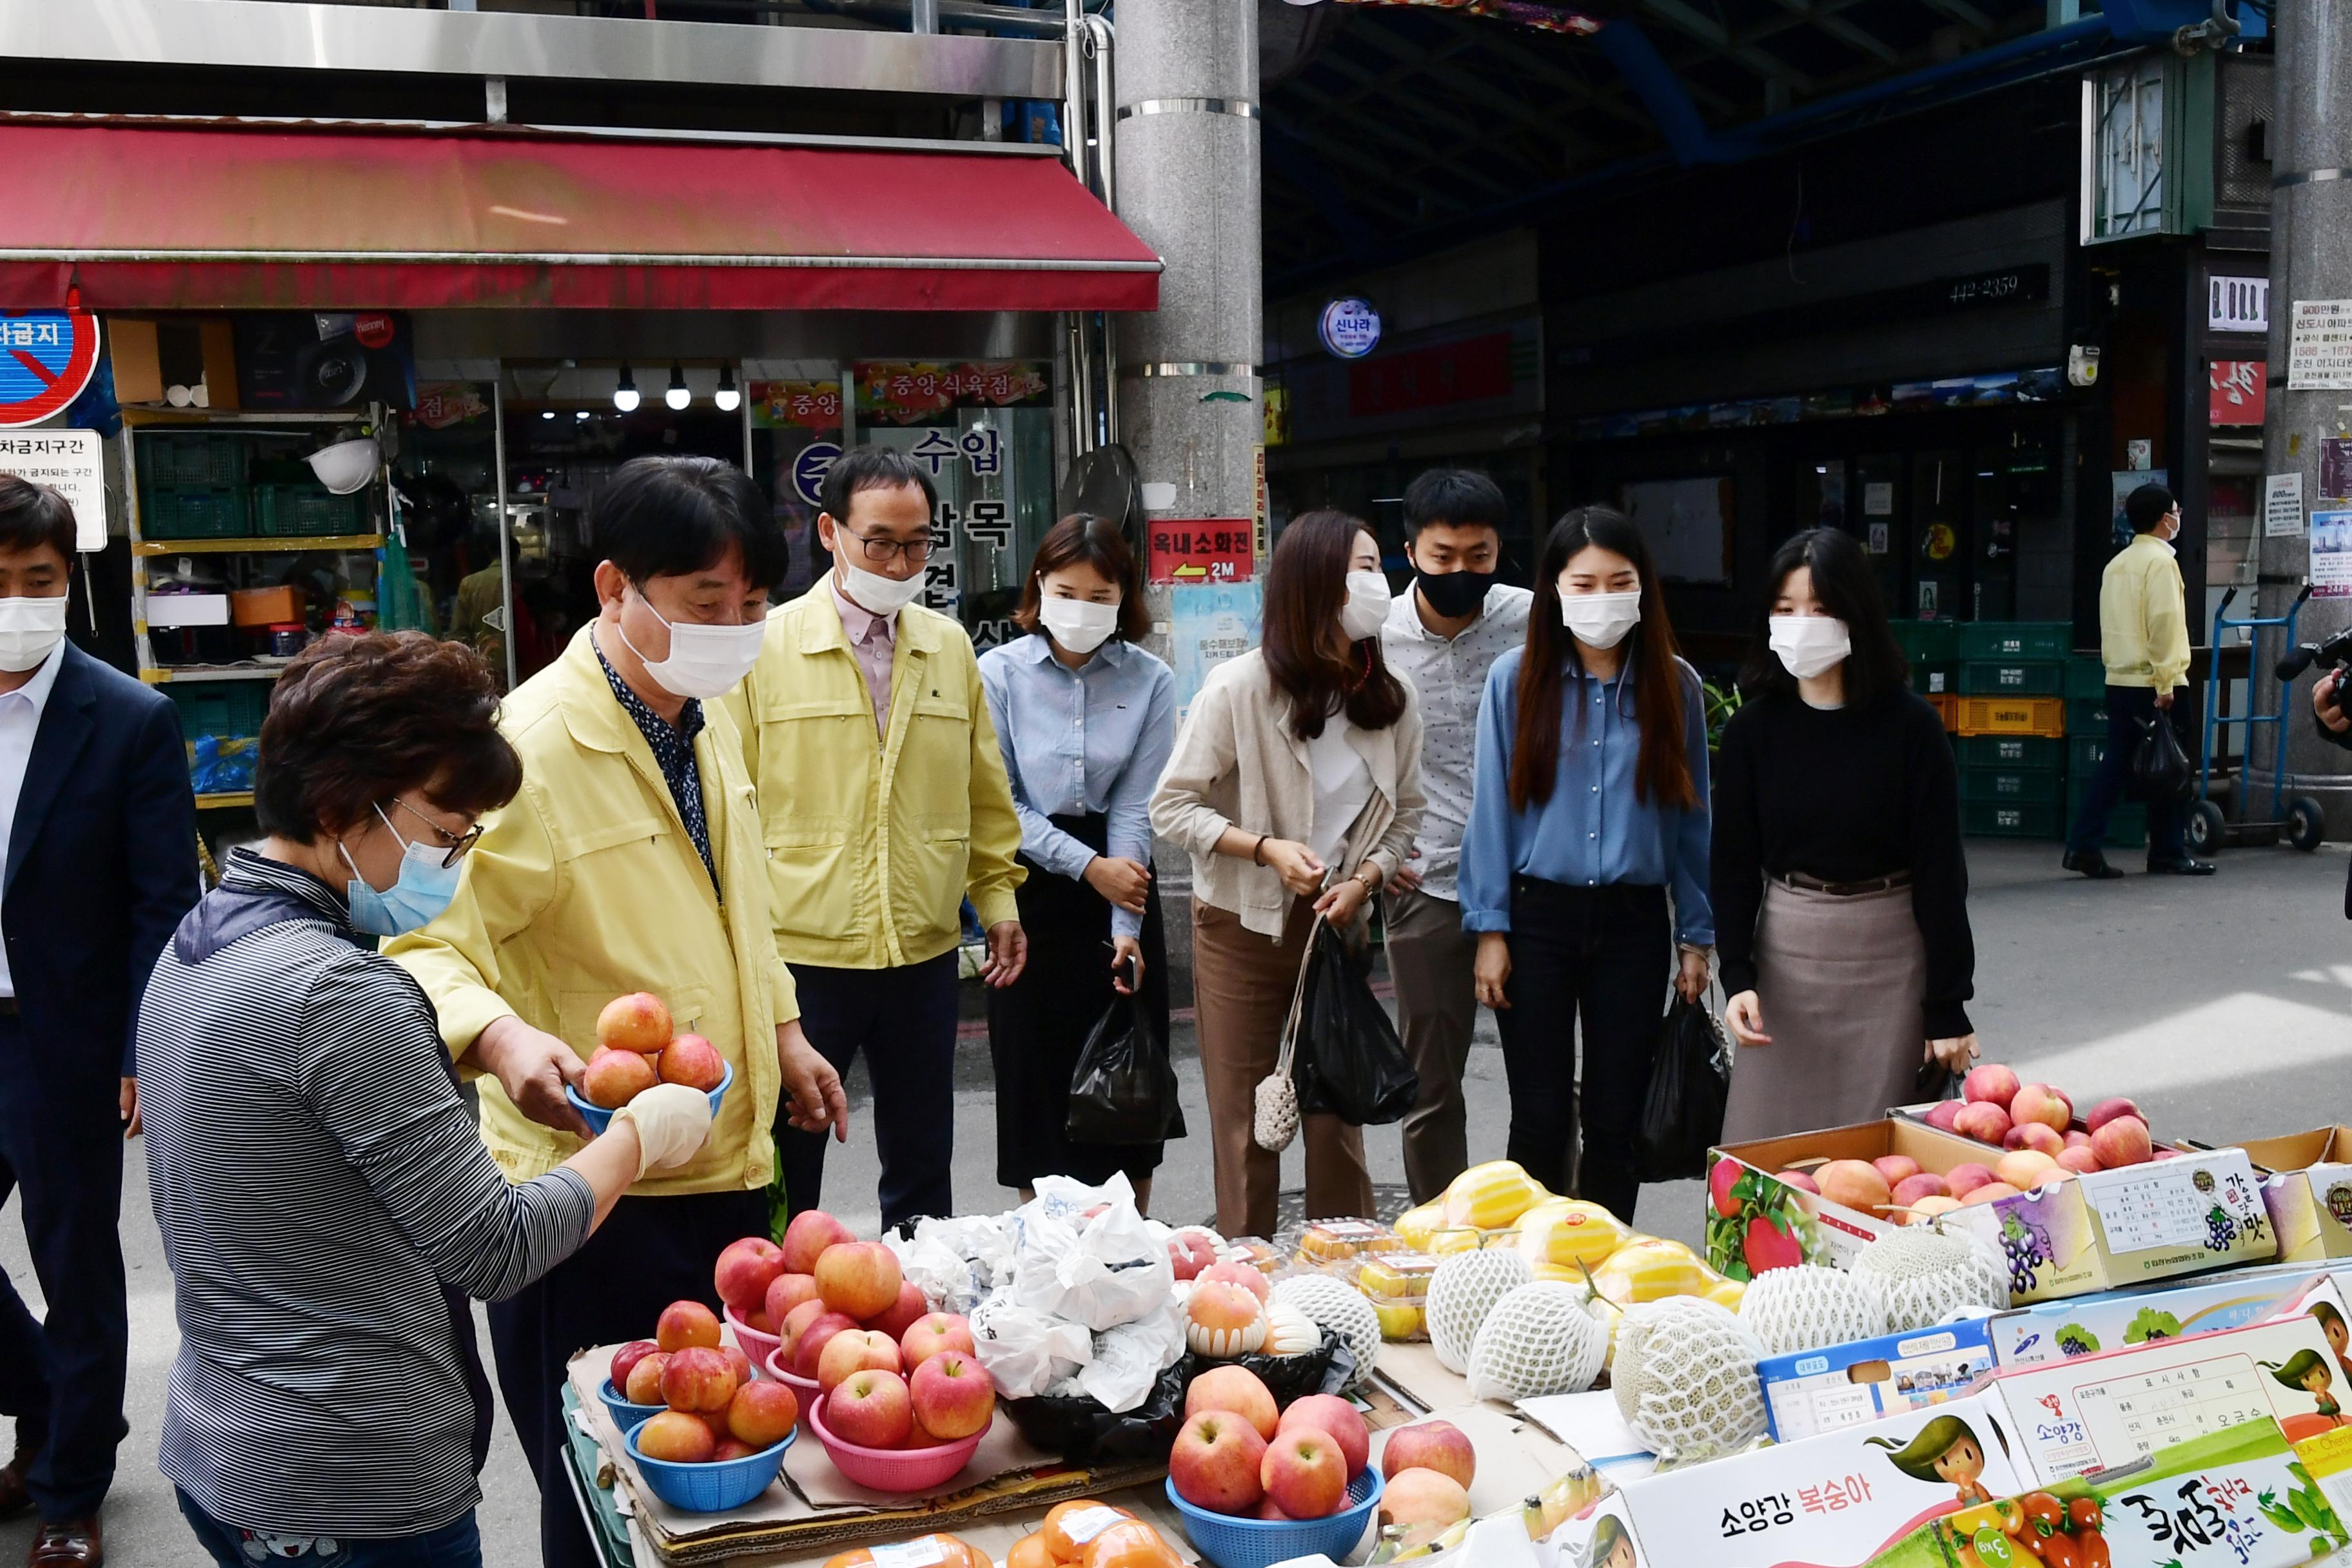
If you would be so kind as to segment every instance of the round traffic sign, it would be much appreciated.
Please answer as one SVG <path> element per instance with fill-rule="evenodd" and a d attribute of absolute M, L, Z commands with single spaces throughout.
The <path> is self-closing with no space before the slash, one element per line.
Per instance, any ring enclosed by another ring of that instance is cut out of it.
<path fill-rule="evenodd" d="M 97 365 L 100 330 L 96 317 L 82 311 L 60 310 L 0 314 L 0 427 L 34 425 L 63 412 L 87 388 Z"/>

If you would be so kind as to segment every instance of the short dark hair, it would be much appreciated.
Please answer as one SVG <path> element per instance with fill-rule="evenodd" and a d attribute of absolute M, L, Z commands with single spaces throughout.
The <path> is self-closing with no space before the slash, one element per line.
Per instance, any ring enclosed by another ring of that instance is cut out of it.
<path fill-rule="evenodd" d="M 1410 483 L 1403 500 L 1403 520 L 1409 536 L 1416 534 L 1423 525 L 1433 522 L 1459 526 L 1486 526 L 1501 534 L 1507 520 L 1507 508 L 1503 493 L 1489 476 L 1471 469 L 1437 468 L 1424 471 Z"/>
<path fill-rule="evenodd" d="M 1400 720 L 1409 703 L 1405 687 L 1385 665 L 1380 635 L 1349 642 L 1340 618 L 1347 597 L 1346 579 L 1357 535 L 1372 531 L 1363 520 L 1333 509 L 1318 509 L 1294 519 L 1278 537 L 1270 559 L 1264 589 L 1262 650 L 1270 683 L 1289 707 L 1292 733 L 1307 742 L 1322 735 L 1328 717 L 1344 710 L 1350 721 L 1366 730 L 1383 730 Z"/>
<path fill-rule="evenodd" d="M 925 465 L 898 447 L 866 445 L 844 453 L 829 466 L 820 489 L 821 510 L 839 523 L 846 520 L 854 495 L 870 489 L 895 489 L 911 484 L 921 489 L 928 510 L 936 512 L 938 499 L 936 486 Z"/>
<path fill-rule="evenodd" d="M 263 832 L 303 843 L 365 821 L 373 809 L 411 789 L 425 788 L 436 806 L 476 816 L 507 804 L 520 787 L 522 762 L 498 726 L 499 693 L 487 663 L 471 647 L 414 631 L 322 637 L 293 659 L 277 683 L 261 732 L 255 774 L 255 811 Z"/>
<path fill-rule="evenodd" d="M 1121 590 L 1118 635 L 1132 642 L 1142 638 L 1150 630 L 1150 617 L 1144 601 L 1134 553 L 1116 525 L 1094 514 L 1075 513 L 1061 520 L 1045 536 L 1034 556 L 1013 618 L 1025 631 L 1039 633 L 1043 575 L 1074 564 L 1087 563 Z"/>
<path fill-rule="evenodd" d="M 69 563 L 76 545 L 76 520 L 70 504 L 56 489 L 13 475 L 0 475 L 0 551 L 30 551 L 47 543 Z"/>
<path fill-rule="evenodd" d="M 748 579 L 757 586 L 771 590 L 783 579 L 789 565 L 788 538 L 756 484 L 740 468 L 713 458 L 696 456 L 647 456 L 625 462 L 593 500 L 592 537 L 599 552 L 640 587 L 655 577 L 685 575 L 717 566 L 731 554 L 740 555 Z"/>
<path fill-rule="evenodd" d="M 2125 504 L 2125 515 L 2134 533 L 2146 533 L 2156 528 L 2173 510 L 2177 500 L 2170 490 L 2162 485 L 2150 483 L 2139 486 L 2127 495 Z"/>
<path fill-rule="evenodd" d="M 1738 682 L 1745 696 L 1795 695 L 1798 683 L 1769 648 L 1769 621 L 1785 579 L 1801 566 L 1810 571 L 1814 596 L 1829 614 L 1846 624 L 1851 648 L 1843 667 L 1844 701 L 1849 708 L 1861 708 L 1888 690 L 1906 687 L 1908 678 L 1907 662 L 1893 635 L 1878 575 L 1857 539 L 1834 528 L 1818 528 L 1797 533 L 1782 543 L 1772 557 L 1753 625 L 1753 640 Z"/>

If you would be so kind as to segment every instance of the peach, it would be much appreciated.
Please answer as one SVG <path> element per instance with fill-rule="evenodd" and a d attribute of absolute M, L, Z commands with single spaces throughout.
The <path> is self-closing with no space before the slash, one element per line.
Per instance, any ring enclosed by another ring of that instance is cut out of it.
<path fill-rule="evenodd" d="M 760 1450 L 730 1436 L 716 1444 L 711 1458 L 713 1463 L 748 1458 Z"/>
<path fill-rule="evenodd" d="M 2095 1152 L 2086 1144 L 2069 1145 L 2055 1157 L 2060 1166 L 2077 1174 L 2095 1173 L 2103 1168 Z"/>
<path fill-rule="evenodd" d="M 1326 1432 L 1340 1447 L 1348 1479 L 1351 1479 L 1365 1468 L 1369 1458 L 1370 1435 L 1368 1426 L 1352 1403 L 1335 1394 L 1311 1394 L 1297 1400 L 1281 1416 L 1277 1424 L 1277 1435 L 1302 1426 L 1314 1426 Z"/>
<path fill-rule="evenodd" d="M 1456 1523 L 1470 1516 L 1472 1505 L 1466 1489 L 1452 1477 L 1429 1469 L 1407 1468 L 1390 1478 L 1375 1521 L 1383 1529 L 1392 1524 L 1405 1527 L 1404 1544 L 1409 1548 L 1427 1545 Z"/>
<path fill-rule="evenodd" d="M 1966 1102 L 1955 1100 L 1938 1101 L 1927 1112 L 1924 1119 L 1928 1125 L 1943 1131 L 1954 1131 L 1956 1120 Z"/>
<path fill-rule="evenodd" d="M 1946 1189 L 1952 1197 L 1964 1200 L 1971 1190 L 1996 1179 L 1992 1169 L 1982 1163 L 1971 1162 L 1957 1165 L 1945 1174 Z"/>
<path fill-rule="evenodd" d="M 718 1089 L 726 1077 L 726 1064 L 717 1049 L 706 1038 L 692 1034 L 677 1037 L 659 1053 L 658 1072 L 662 1081 L 680 1084 L 705 1092 Z"/>
<path fill-rule="evenodd" d="M 1961 1206 L 1961 1201 L 1948 1196 L 1930 1195 L 1920 1199 L 1911 1205 L 1911 1212 L 1906 1223 L 1927 1224 L 1936 1217 Z"/>
<path fill-rule="evenodd" d="M 588 1060 L 582 1081 L 581 1093 L 592 1104 L 609 1110 L 617 1110 L 639 1093 L 659 1081 L 656 1069 L 644 1056 L 629 1051 L 601 1047 Z"/>
<path fill-rule="evenodd" d="M 1168 1245 L 1175 1279 L 1180 1281 L 1191 1280 L 1216 1261 L 1215 1247 L 1206 1234 L 1196 1229 L 1174 1232 L 1169 1238 Z"/>
<path fill-rule="evenodd" d="M 782 1272 L 782 1250 L 764 1237 L 746 1237 L 729 1244 L 719 1254 L 714 1267 L 714 1285 L 720 1300 L 748 1320 L 751 1313 L 764 1309 L 770 1286 Z"/>
<path fill-rule="evenodd" d="M 712 1459 L 718 1444 L 708 1425 L 691 1414 L 666 1410 L 651 1417 L 635 1430 L 635 1442 L 640 1452 L 649 1458 L 676 1463 L 705 1463 Z"/>
<path fill-rule="evenodd" d="M 661 998 L 641 992 L 615 998 L 602 1009 L 594 1032 L 600 1046 L 645 1055 L 658 1052 L 669 1044 L 674 1033 L 671 1016 Z"/>
<path fill-rule="evenodd" d="M 2063 1093 L 2050 1084 L 2024 1084 L 2008 1104 L 2012 1122 L 2037 1122 L 2062 1132 L 2073 1121 L 2073 1107 Z"/>
<path fill-rule="evenodd" d="M 973 1358 L 955 1350 L 944 1350 L 924 1360 L 913 1372 L 908 1384 L 917 1426 L 940 1441 L 958 1441 L 986 1430 L 992 1420 L 996 1399 L 991 1378 Z"/>
<path fill-rule="evenodd" d="M 661 1375 L 661 1391 L 665 1401 L 673 1410 L 699 1413 L 725 1411 L 739 1387 L 735 1372 L 726 1357 L 715 1350 L 693 1347 L 669 1353 Z"/>
<path fill-rule="evenodd" d="M 648 1355 L 658 1353 L 658 1346 L 651 1340 L 640 1340 L 627 1342 L 614 1352 L 609 1376 L 615 1390 L 625 1390 L 630 1373 L 637 1363 Z"/>
<path fill-rule="evenodd" d="M 911 1282 L 902 1281 L 894 1303 L 881 1312 L 864 1320 L 865 1327 L 889 1334 L 894 1339 L 901 1339 L 915 1323 L 930 1312 L 930 1307 L 920 1288 Z"/>
<path fill-rule="evenodd" d="M 1302 1426 L 1279 1434 L 1269 1443 L 1261 1460 L 1261 1480 L 1266 1498 L 1290 1518 L 1299 1520 L 1326 1518 L 1339 1510 L 1348 1495 L 1348 1474 L 1344 1456 L 1335 1440 L 1317 1426 Z"/>
<path fill-rule="evenodd" d="M 1263 1439 L 1272 1439 L 1278 1428 L 1278 1411 L 1273 1396 L 1258 1375 L 1241 1366 L 1227 1365 L 1213 1367 L 1194 1378 L 1187 1389 L 1184 1411 L 1187 1417 L 1207 1411 L 1224 1411 L 1243 1416 Z"/>
<path fill-rule="evenodd" d="M 1798 1169 L 1790 1169 L 1778 1173 L 1775 1179 L 1795 1189 L 1820 1195 L 1821 1190 L 1812 1173 Z"/>
<path fill-rule="evenodd" d="M 782 1271 L 767 1287 L 764 1300 L 764 1310 L 771 1322 L 779 1326 L 773 1331 L 782 1332 L 781 1325 L 786 1322 L 794 1310 L 803 1304 L 819 1300 L 814 1276 Z"/>
<path fill-rule="evenodd" d="M 913 1411 L 908 1384 L 895 1373 L 877 1370 L 861 1370 L 824 1396 L 824 1424 L 844 1441 L 859 1447 L 887 1449 L 900 1445 L 913 1430 Z"/>
<path fill-rule="evenodd" d="M 1426 1420 L 1392 1430 L 1382 1451 L 1381 1467 L 1384 1479 L 1391 1480 L 1402 1471 L 1418 1468 L 1429 1469 L 1450 1478 L 1465 1489 L 1475 1474 L 1475 1449 L 1465 1434 L 1450 1423 L 1441 1420 Z"/>
<path fill-rule="evenodd" d="M 1905 1180 L 1919 1173 L 1921 1169 L 1916 1160 L 1906 1155 L 1890 1154 L 1874 1158 L 1870 1163 L 1891 1189 L 1896 1187 Z"/>
<path fill-rule="evenodd" d="M 1895 1184 L 1892 1195 L 1892 1203 L 1899 1208 L 1910 1209 L 1922 1198 L 1932 1196 L 1949 1196 L 1948 1190 L 1942 1177 L 1929 1173 L 1917 1173 Z"/>
<path fill-rule="evenodd" d="M 1224 1410 L 1206 1410 L 1188 1416 L 1175 1441 L 1169 1459 L 1170 1479 L 1183 1500 L 1219 1514 L 1244 1515 L 1257 1506 L 1264 1497 L 1262 1468 L 1266 1442 L 1248 1419 Z"/>
<path fill-rule="evenodd" d="M 1831 1160 L 1816 1170 L 1815 1180 L 1823 1200 L 1874 1215 L 1890 1200 L 1889 1184 L 1871 1163 L 1862 1160 Z"/>
<path fill-rule="evenodd" d="M 2147 1119 L 2134 1101 L 2126 1098 L 2118 1097 L 2103 1100 L 2092 1109 L 2084 1119 L 2085 1127 L 2093 1133 L 2110 1121 L 2123 1116 L 2137 1117 L 2145 1123 Z"/>
<path fill-rule="evenodd" d="M 1977 1186 L 1959 1201 L 1962 1206 L 1973 1206 L 1994 1202 L 2003 1198 L 2020 1195 L 2020 1189 L 2008 1183 L 1996 1180 Z"/>
<path fill-rule="evenodd" d="M 652 1405 L 663 1404 L 661 1382 L 667 1358 L 665 1353 L 656 1351 L 638 1357 L 633 1364 L 625 1383 L 619 1385 L 625 1398 L 631 1403 Z"/>
<path fill-rule="evenodd" d="M 2147 1124 L 2137 1115 L 2118 1114 L 2101 1124 L 2092 1134 L 2091 1148 L 2103 1168 L 2110 1169 L 2148 1162 L 2154 1152 Z"/>
<path fill-rule="evenodd" d="M 854 1236 L 845 1226 L 826 1212 L 812 1209 L 793 1216 L 782 1240 L 786 1272 L 813 1276 L 817 1258 L 830 1247 L 855 1241 Z"/>
<path fill-rule="evenodd" d="M 681 1300 L 666 1308 L 657 1319 L 656 1339 L 660 1351 L 673 1352 L 690 1348 L 718 1349 L 721 1342 L 719 1320 L 711 1310 L 698 1301 Z"/>
<path fill-rule="evenodd" d="M 792 1370 L 795 1375 L 814 1381 L 818 1378 L 822 1355 L 832 1339 L 845 1331 L 861 1331 L 856 1321 L 843 1314 L 827 1310 L 814 1317 L 796 1339 L 792 1358 Z"/>
<path fill-rule="evenodd" d="M 780 1441 L 792 1431 L 799 1417 L 797 1395 L 790 1386 L 770 1379 L 744 1384 L 730 1401 L 726 1413 L 730 1434 L 754 1450 L 763 1449 Z"/>
<path fill-rule="evenodd" d="M 1185 1307 L 1190 1322 L 1205 1330 L 1239 1331 L 1249 1328 L 1264 1316 L 1264 1309 L 1256 1298 L 1242 1285 L 1204 1279 L 1196 1279 Z"/>
<path fill-rule="evenodd" d="M 821 1392 L 828 1392 L 857 1372 L 871 1370 L 901 1373 L 902 1363 L 898 1344 L 887 1335 L 876 1331 L 848 1329 L 828 1338 L 818 1357 L 816 1378 Z"/>
<path fill-rule="evenodd" d="M 1248 1264 L 1230 1261 L 1213 1264 L 1201 1271 L 1197 1279 L 1239 1286 L 1250 1291 L 1262 1307 L 1270 1298 L 1270 1286 L 1265 1275 Z"/>
<path fill-rule="evenodd" d="M 1965 1105 L 1955 1119 L 1953 1131 L 1959 1135 L 1996 1146 L 2001 1145 L 2011 1127 L 2010 1117 L 2001 1106 L 1986 1101 L 1977 1101 Z"/>
<path fill-rule="evenodd" d="M 1995 1163 L 1996 1179 L 2021 1192 L 2030 1190 L 2049 1179 L 2052 1173 L 2060 1168 L 2053 1155 L 2036 1150 L 2021 1149 L 2005 1154 Z"/>
<path fill-rule="evenodd" d="M 898 1259 L 889 1247 L 878 1242 L 849 1242 L 829 1247 L 817 1259 L 814 1272 L 820 1298 L 833 1310 L 857 1320 L 874 1317 L 897 1302 L 903 1279 Z"/>
<path fill-rule="evenodd" d="M 750 1358 L 740 1347 L 730 1341 L 721 1346 L 721 1352 L 736 1374 L 739 1387 L 754 1380 L 755 1374 Z"/>
<path fill-rule="evenodd" d="M 1963 1080 L 1963 1099 L 1971 1103 L 1992 1103 L 2005 1109 L 2013 1100 L 2022 1086 L 2015 1072 L 2004 1065 L 1987 1062 L 1971 1068 Z"/>
<path fill-rule="evenodd" d="M 966 1319 L 958 1314 L 936 1313 L 922 1317 L 908 1329 L 900 1342 L 902 1358 L 909 1372 L 940 1352 L 954 1350 L 967 1356 L 976 1355 L 976 1346 Z"/>

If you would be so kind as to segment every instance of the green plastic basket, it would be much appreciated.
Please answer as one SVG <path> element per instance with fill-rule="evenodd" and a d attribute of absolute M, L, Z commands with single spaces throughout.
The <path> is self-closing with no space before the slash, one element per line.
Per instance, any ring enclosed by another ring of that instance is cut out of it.
<path fill-rule="evenodd" d="M 2012 772 L 2062 773 L 2067 764 L 2065 743 L 2056 739 L 2021 735 L 1977 735 L 1959 739 L 1957 760 L 1965 768 L 1987 768 Z"/>
<path fill-rule="evenodd" d="M 257 738 L 268 709 L 271 683 L 260 680 L 193 681 L 173 680 L 161 688 L 177 710 L 185 741 L 193 742 L 205 734 L 225 739 Z"/>
<path fill-rule="evenodd" d="M 2057 697 L 2063 693 L 2065 680 L 2064 665 L 2055 660 L 2041 661 L 1969 661 L 1961 665 L 1959 691 L 1966 696 Z"/>
<path fill-rule="evenodd" d="M 255 487 L 257 531 L 264 537 L 286 537 L 353 535 L 364 531 L 367 499 L 364 492 L 339 496 L 318 485 L 263 485 Z"/>
<path fill-rule="evenodd" d="M 2051 839 L 2060 837 L 2063 827 L 2059 816 L 2061 806 L 2057 801 L 2024 802 L 1963 800 L 1961 810 L 1963 831 L 1966 836 Z"/>
<path fill-rule="evenodd" d="M 2063 796 L 2063 782 L 2062 774 L 1988 768 L 1964 767 L 1960 774 L 1960 793 L 1963 803 L 1991 802 L 2057 805 Z"/>
<path fill-rule="evenodd" d="M 2065 730 L 2069 736 L 2105 736 L 2109 730 L 2109 717 L 2105 696 L 2095 699 L 2070 699 L 2065 703 Z"/>
<path fill-rule="evenodd" d="M 236 486 L 245 484 L 251 444 L 237 435 L 194 432 L 158 431 L 141 433 L 136 458 L 141 476 L 153 485 Z"/>
<path fill-rule="evenodd" d="M 1965 660 L 2047 660 L 2066 658 L 2073 652 L 2073 627 L 2070 622 L 2016 622 L 1981 621 L 1960 625 L 1958 657 Z"/>
<path fill-rule="evenodd" d="M 248 493 L 243 487 L 229 485 L 178 486 L 158 484 L 142 487 L 140 526 L 143 538 L 158 542 L 241 537 L 248 529 Z"/>
<path fill-rule="evenodd" d="M 1891 624 L 1898 646 L 1911 665 L 1950 663 L 1960 658 L 1958 623 L 1949 620 L 1912 620 L 1897 619 Z"/>
<path fill-rule="evenodd" d="M 2071 700 L 2104 698 L 2106 685 L 2105 666 L 2099 658 L 2091 657 L 2077 657 L 2067 661 L 2064 695 Z"/>

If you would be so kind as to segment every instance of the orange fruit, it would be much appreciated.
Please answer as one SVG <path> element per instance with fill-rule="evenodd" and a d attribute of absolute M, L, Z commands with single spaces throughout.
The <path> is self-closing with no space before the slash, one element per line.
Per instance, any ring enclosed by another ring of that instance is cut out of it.
<path fill-rule="evenodd" d="M 915 1539 L 936 1542 L 943 1552 L 943 1568 L 994 1568 L 988 1553 L 971 1548 L 952 1535 L 936 1533 Z M 822 1568 L 871 1568 L 876 1560 L 871 1550 L 858 1547 L 828 1559 Z"/>
<path fill-rule="evenodd" d="M 1090 1499 L 1078 1499 L 1057 1504 L 1048 1513 L 1039 1531 L 1055 1563 L 1075 1563 L 1080 1561 L 1085 1543 L 1072 1539 L 1067 1527 L 1073 1516 L 1095 1510 L 1107 1510 L 1127 1521 L 1134 1517 L 1129 1510 Z M 1087 1533 L 1081 1524 L 1081 1533 Z"/>
<path fill-rule="evenodd" d="M 1054 1556 L 1042 1530 L 1024 1536 L 1013 1544 L 1005 1561 L 1004 1568 L 1058 1568 L 1060 1561 Z"/>
<path fill-rule="evenodd" d="M 1111 1524 L 1087 1543 L 1078 1568 L 1183 1568 L 1182 1559 L 1168 1546 L 1154 1527 L 1141 1521 L 1129 1519 Z"/>

